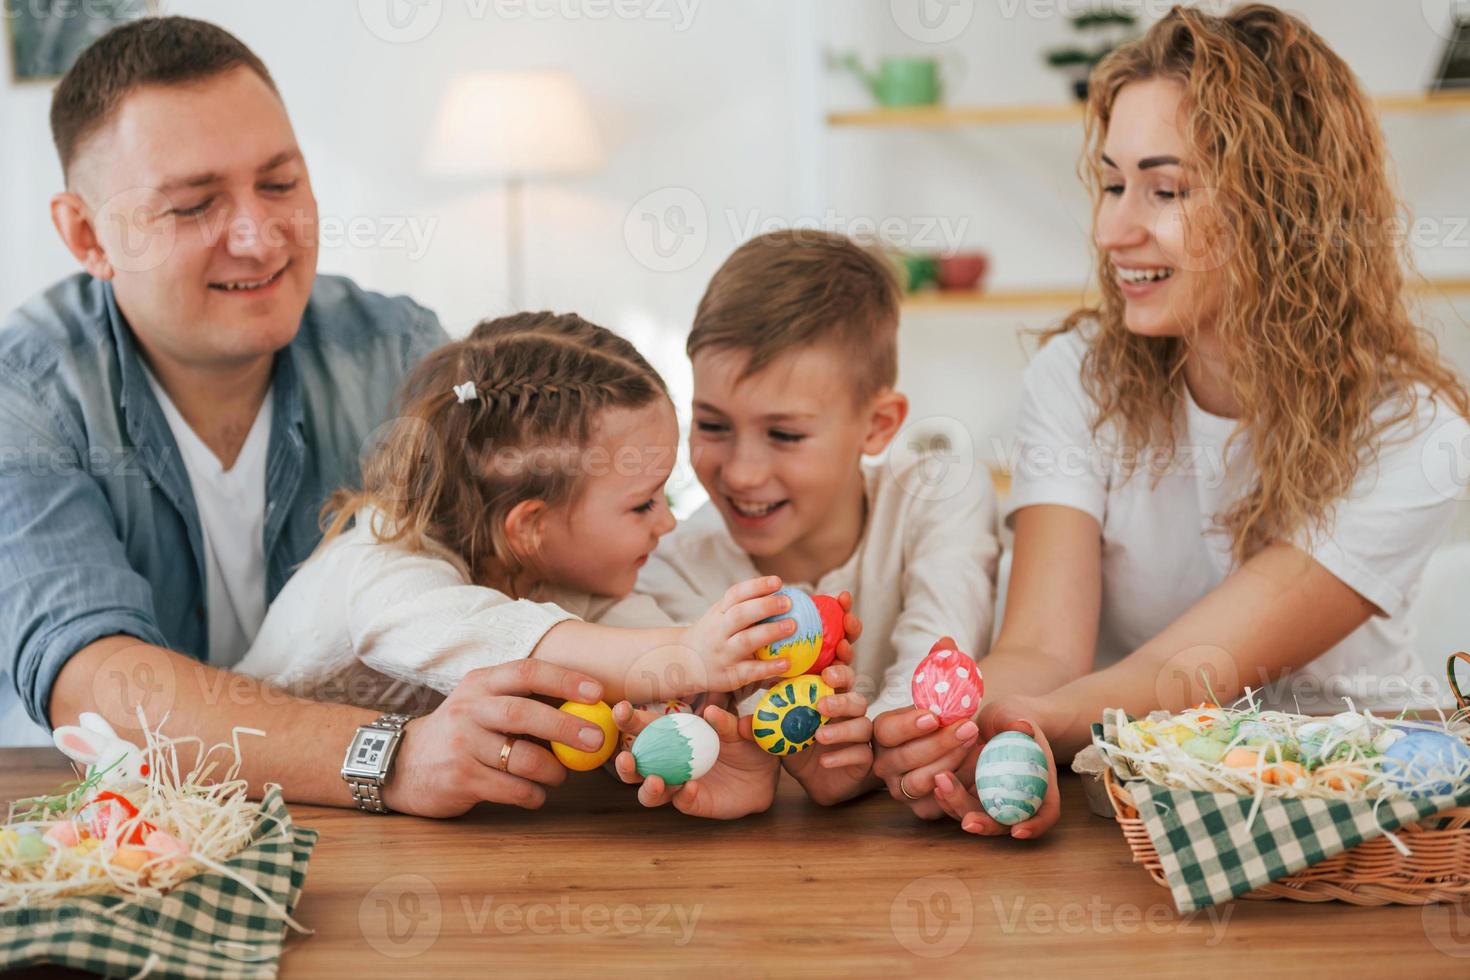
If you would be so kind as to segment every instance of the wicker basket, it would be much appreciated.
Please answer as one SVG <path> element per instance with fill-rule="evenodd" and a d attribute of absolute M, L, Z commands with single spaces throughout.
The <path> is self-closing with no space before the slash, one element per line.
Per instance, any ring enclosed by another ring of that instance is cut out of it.
<path fill-rule="evenodd" d="M 1394 833 L 1412 852 L 1405 856 L 1385 837 L 1375 838 L 1241 896 L 1248 899 L 1285 899 L 1309 902 L 1339 900 L 1362 906 L 1393 904 L 1416 905 L 1460 901 L 1470 897 L 1470 806 L 1442 811 L 1419 823 L 1404 825 Z M 1157 884 L 1169 887 L 1157 852 L 1127 788 L 1108 767 L 1104 774 L 1108 797 L 1136 862 L 1144 866 Z M 1450 685 L 1461 708 L 1468 706 L 1455 674 L 1456 660 L 1470 664 L 1470 653 L 1452 654 L 1447 667 Z"/>
<path fill-rule="evenodd" d="M 1310 902 L 1339 900 L 1363 906 L 1394 904 L 1416 905 L 1459 901 L 1470 897 L 1470 807 L 1445 810 L 1418 824 L 1405 825 L 1394 833 L 1412 852 L 1403 856 L 1386 837 L 1375 838 L 1241 896 L 1248 899 L 1286 899 Z M 1136 863 L 1142 864 L 1156 883 L 1169 887 L 1158 855 L 1128 791 L 1109 769 L 1103 774 L 1110 801 Z"/>

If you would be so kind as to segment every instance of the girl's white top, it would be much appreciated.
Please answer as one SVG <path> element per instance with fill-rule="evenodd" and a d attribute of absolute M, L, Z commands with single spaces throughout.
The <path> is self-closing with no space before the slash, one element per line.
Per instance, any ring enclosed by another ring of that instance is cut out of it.
<path fill-rule="evenodd" d="M 433 709 L 470 670 L 528 658 L 547 631 L 570 618 L 623 627 L 658 627 L 672 624 L 650 598 L 634 595 L 619 599 L 551 588 L 530 599 L 517 599 L 496 590 L 473 584 L 461 558 L 432 540 L 422 552 L 378 541 L 368 525 L 380 517 L 364 508 L 353 527 L 323 546 L 298 570 L 271 605 L 253 645 L 235 670 L 271 681 L 302 697 L 420 714 Z"/>

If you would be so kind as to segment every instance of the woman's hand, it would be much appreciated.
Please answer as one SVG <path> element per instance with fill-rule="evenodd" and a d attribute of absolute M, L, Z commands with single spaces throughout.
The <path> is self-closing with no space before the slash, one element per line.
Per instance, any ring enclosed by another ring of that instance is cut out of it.
<path fill-rule="evenodd" d="M 731 587 L 722 599 L 694 624 L 684 631 L 684 641 L 696 662 L 691 666 L 703 683 L 696 685 L 699 691 L 730 692 L 743 686 L 780 677 L 790 665 L 784 657 L 768 661 L 755 659 L 755 651 L 795 633 L 796 623 L 790 618 L 772 623 L 760 623 L 765 619 L 789 611 L 792 603 L 787 596 L 774 594 L 781 585 L 779 577 L 768 576 L 739 583 Z"/>
<path fill-rule="evenodd" d="M 1040 807 L 1033 817 L 1010 826 L 999 823 L 986 813 L 973 789 L 974 773 L 973 764 L 960 774 L 943 772 L 936 775 L 933 798 L 945 814 L 959 821 L 966 832 L 984 836 L 1009 836 L 1019 839 L 1037 838 L 1055 824 L 1060 815 L 1060 799 L 1055 760 L 1048 741 L 1041 727 L 1027 719 L 1016 716 L 1017 711 L 1026 710 L 1025 699 L 1012 699 L 1011 703 L 1001 702 L 982 710 L 980 720 L 981 746 L 1003 731 L 1016 731 L 1033 737 L 1046 755 L 1048 768 L 1048 787 Z"/>
<path fill-rule="evenodd" d="M 821 678 L 838 693 L 820 698 L 817 709 L 831 720 L 817 730 L 814 745 L 794 755 L 778 757 L 784 767 L 803 787 L 810 799 L 821 805 L 831 805 L 852 798 L 877 785 L 872 776 L 873 751 L 871 742 L 872 724 L 866 715 L 867 703 L 865 697 L 850 690 L 855 680 L 855 672 L 847 664 L 834 664 L 822 672 Z M 740 719 L 740 730 L 743 737 L 753 740 L 753 716 Z"/>
<path fill-rule="evenodd" d="M 671 803 L 679 811 L 692 816 L 716 819 L 732 819 L 767 810 L 773 801 L 780 772 L 779 762 L 754 744 L 741 738 L 737 718 L 719 707 L 711 705 L 704 709 L 703 717 L 715 730 L 720 740 L 719 756 L 712 769 L 703 776 L 678 786 L 668 787 L 660 776 L 644 778 L 638 774 L 632 752 L 621 751 L 613 762 L 619 778 L 627 784 L 639 784 L 638 799 L 645 807 L 656 807 Z M 653 712 L 636 710 L 624 700 L 614 707 L 614 720 L 621 731 L 635 735 L 660 715 Z"/>
<path fill-rule="evenodd" d="M 557 741 L 595 751 L 603 743 L 601 728 L 528 696 L 541 695 L 560 701 L 596 702 L 602 695 L 602 685 L 585 675 L 534 658 L 470 671 L 432 713 L 412 720 L 405 727 L 393 770 L 382 794 L 385 804 L 394 811 L 428 817 L 456 817 L 482 801 L 536 809 L 545 802 L 546 788 L 562 784 L 567 771 L 546 747 L 522 735 L 546 742 Z M 505 745 L 511 745 L 504 769 L 500 763 Z"/>

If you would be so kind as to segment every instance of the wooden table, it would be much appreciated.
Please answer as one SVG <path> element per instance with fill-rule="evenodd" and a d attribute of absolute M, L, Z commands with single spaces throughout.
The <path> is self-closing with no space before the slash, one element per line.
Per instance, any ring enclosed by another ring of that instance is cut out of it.
<path fill-rule="evenodd" d="M 1317 976 L 1327 974 L 1439 977 L 1470 975 L 1470 906 L 1356 908 L 1338 903 L 1238 902 L 1202 914 L 1178 915 L 1167 893 L 1134 864 L 1115 825 L 1088 812 L 1077 777 L 1063 775 L 1064 816 L 1049 836 L 1029 843 L 964 835 L 953 822 L 924 824 L 881 795 L 826 810 L 810 804 L 788 779 L 770 813 L 731 823 L 691 820 L 670 809 L 643 811 L 623 787 L 596 773 L 575 777 L 539 812 L 484 808 L 454 822 L 374 815 L 294 805 L 297 820 L 321 831 L 296 917 L 316 935 L 288 939 L 280 975 L 315 978 L 615 975 L 878 977 L 1144 975 L 1162 973 Z M 0 749 L 0 802 L 48 790 L 70 776 L 61 756 L 48 749 Z"/>

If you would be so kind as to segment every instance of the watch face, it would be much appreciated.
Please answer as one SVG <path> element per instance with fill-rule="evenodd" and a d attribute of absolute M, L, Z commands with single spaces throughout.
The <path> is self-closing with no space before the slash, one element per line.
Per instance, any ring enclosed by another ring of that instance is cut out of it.
<path fill-rule="evenodd" d="M 370 774 L 376 774 L 382 771 L 384 758 L 392 737 L 391 733 L 372 731 L 358 731 L 351 748 L 346 767 L 353 770 Z"/>

